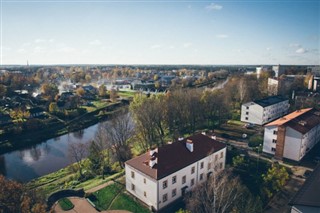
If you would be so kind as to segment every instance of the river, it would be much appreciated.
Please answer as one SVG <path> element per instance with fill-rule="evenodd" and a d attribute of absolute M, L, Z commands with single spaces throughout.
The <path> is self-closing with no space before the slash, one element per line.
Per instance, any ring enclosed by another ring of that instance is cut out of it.
<path fill-rule="evenodd" d="M 74 143 L 88 143 L 93 139 L 96 132 L 99 124 L 94 125 L 80 131 L 71 133 L 58 137 L 44 141 L 41 143 L 33 146 L 29 148 L 19 150 L 0 155 L 0 174 L 2 174 L 8 178 L 22 182 L 27 182 L 33 179 L 56 171 L 74 162 L 68 153 L 69 144 Z"/>

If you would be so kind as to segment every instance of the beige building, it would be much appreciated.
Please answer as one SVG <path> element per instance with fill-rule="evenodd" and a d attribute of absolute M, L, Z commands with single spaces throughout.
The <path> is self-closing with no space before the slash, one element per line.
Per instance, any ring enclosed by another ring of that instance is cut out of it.
<path fill-rule="evenodd" d="M 126 190 L 139 199 L 151 208 L 156 211 L 166 206 L 179 198 L 198 184 L 206 180 L 215 171 L 225 169 L 226 153 L 226 145 L 213 139 L 206 135 L 202 134 L 198 134 L 155 149 L 130 160 L 125 163 L 126 183 Z"/>

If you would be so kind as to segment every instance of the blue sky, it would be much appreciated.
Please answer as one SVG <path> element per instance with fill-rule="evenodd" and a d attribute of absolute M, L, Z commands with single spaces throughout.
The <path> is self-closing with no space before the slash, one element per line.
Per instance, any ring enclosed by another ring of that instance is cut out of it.
<path fill-rule="evenodd" d="M 277 1 L 273 0 L 265 1 L 149 1 L 76 1 L 72 0 L 64 1 L 54 1 L 2 0 L 1 15 L 1 64 L 26 64 L 28 59 L 29 64 L 203 64 L 320 64 L 320 1 Z"/>

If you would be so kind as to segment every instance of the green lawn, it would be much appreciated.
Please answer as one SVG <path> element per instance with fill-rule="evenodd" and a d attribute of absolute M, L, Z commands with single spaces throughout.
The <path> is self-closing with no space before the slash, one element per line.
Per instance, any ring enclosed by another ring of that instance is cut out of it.
<path fill-rule="evenodd" d="M 118 184 L 112 184 L 98 191 L 93 193 L 93 194 L 96 198 L 96 200 L 91 200 L 99 210 L 107 210 L 115 197 L 118 194 L 123 190 L 123 186 L 122 186 Z"/>
<path fill-rule="evenodd" d="M 150 213 L 150 211 L 139 203 L 134 201 L 130 196 L 122 192 L 122 193 L 118 195 L 112 204 L 109 208 L 109 210 L 119 210 L 119 209 L 123 210 L 127 210 L 134 213 Z"/>
<path fill-rule="evenodd" d="M 71 201 L 67 198 L 63 198 L 58 201 L 58 202 L 60 206 L 62 209 L 62 210 L 66 211 L 70 210 L 74 208 L 74 206 Z"/>

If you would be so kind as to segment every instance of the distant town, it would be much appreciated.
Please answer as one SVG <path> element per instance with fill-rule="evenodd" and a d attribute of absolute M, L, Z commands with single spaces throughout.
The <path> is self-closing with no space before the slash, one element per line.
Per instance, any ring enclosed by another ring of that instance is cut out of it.
<path fill-rule="evenodd" d="M 0 195 L 0 212 L 63 212 L 72 209 L 78 212 L 93 212 L 113 210 L 137 212 L 316 212 L 320 209 L 319 191 L 320 165 L 320 66 L 296 65 L 223 65 L 219 66 L 199 65 L 70 65 L 34 66 L 29 64 L 24 66 L 0 66 L 0 175 L 0 183 L 6 187 L 0 194 L 14 193 L 11 199 Z M 48 162 L 42 170 L 35 164 L 48 158 Z M 16 171 L 15 167 L 29 167 L 23 174 Z M 66 160 L 61 164 L 60 159 Z"/>

